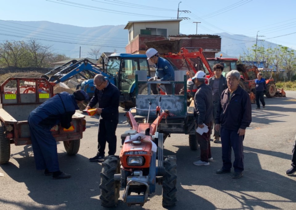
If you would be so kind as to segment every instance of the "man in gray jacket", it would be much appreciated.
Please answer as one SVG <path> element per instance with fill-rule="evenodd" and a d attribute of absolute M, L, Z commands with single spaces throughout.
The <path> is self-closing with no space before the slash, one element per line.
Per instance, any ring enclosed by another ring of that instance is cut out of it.
<path fill-rule="evenodd" d="M 192 79 L 195 84 L 197 88 L 197 92 L 195 93 L 194 100 L 195 109 L 194 111 L 194 115 L 196 119 L 196 128 L 204 128 L 205 125 L 208 126 L 208 132 L 202 134 L 196 133 L 197 140 L 200 145 L 200 159 L 192 164 L 199 166 L 209 165 L 209 159 L 212 159 L 211 155 L 210 140 L 211 131 L 213 116 L 213 107 L 211 90 L 209 86 L 205 84 L 205 80 L 206 74 L 202 71 L 198 71 Z"/>
<path fill-rule="evenodd" d="M 227 89 L 227 82 L 225 77 L 223 77 L 222 72 L 224 68 L 225 67 L 221 64 L 215 64 L 213 67 L 214 72 L 214 76 L 209 79 L 209 86 L 210 86 L 212 91 L 213 105 L 213 119 L 215 119 L 217 111 L 217 107 L 218 107 L 222 91 L 226 89 Z M 219 143 L 220 131 L 218 131 L 214 130 L 214 141 L 215 143 Z"/>

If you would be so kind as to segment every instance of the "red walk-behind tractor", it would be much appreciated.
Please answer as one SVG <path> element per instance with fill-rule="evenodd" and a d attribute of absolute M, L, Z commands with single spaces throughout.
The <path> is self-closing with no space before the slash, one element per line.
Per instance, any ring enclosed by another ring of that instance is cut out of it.
<path fill-rule="evenodd" d="M 171 114 L 167 111 L 161 110 L 160 106 L 156 106 L 157 117 L 153 123 L 140 123 L 138 124 L 132 114 L 132 108 L 126 115 L 132 128 L 121 136 L 123 145 L 120 153 L 120 157 L 116 156 L 108 156 L 102 165 L 100 189 L 101 187 L 101 205 L 105 207 L 113 207 L 117 206 L 119 196 L 120 188 L 124 188 L 123 200 L 128 206 L 135 205 L 139 205 L 143 206 L 148 199 L 149 196 L 155 192 L 156 183 L 161 184 L 163 188 L 163 198 L 162 203 L 163 207 L 171 207 L 175 205 L 176 201 L 176 192 L 177 172 L 176 157 L 174 156 L 163 157 L 163 134 L 157 132 L 157 128 L 160 122 L 163 118 L 165 119 Z M 151 106 L 151 102 L 148 110 L 147 122 L 149 122 L 149 115 Z M 156 159 L 158 159 L 158 164 L 156 164 Z M 159 98 L 159 103 L 160 105 L 161 98 Z"/>

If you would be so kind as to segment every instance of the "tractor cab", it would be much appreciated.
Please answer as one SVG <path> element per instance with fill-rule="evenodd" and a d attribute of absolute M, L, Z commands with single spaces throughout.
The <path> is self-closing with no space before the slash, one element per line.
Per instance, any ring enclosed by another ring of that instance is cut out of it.
<path fill-rule="evenodd" d="M 209 64 L 212 70 L 213 70 L 213 66 L 216 64 L 221 63 L 224 65 L 224 69 L 222 73 L 223 76 L 225 77 L 228 72 L 232 70 L 237 70 L 237 63 L 238 59 L 234 58 L 222 58 L 216 57 L 218 58 L 207 58 Z"/>
<path fill-rule="evenodd" d="M 107 74 L 114 78 L 114 82 L 116 86 L 117 86 L 121 93 L 121 97 L 120 102 L 122 107 L 129 107 L 128 103 L 129 104 L 133 104 L 133 94 L 135 87 L 135 75 L 136 71 L 141 70 L 147 71 L 147 76 L 150 77 L 150 68 L 147 59 L 146 55 L 140 54 L 113 53 L 108 57 L 108 61 L 105 70 Z"/>

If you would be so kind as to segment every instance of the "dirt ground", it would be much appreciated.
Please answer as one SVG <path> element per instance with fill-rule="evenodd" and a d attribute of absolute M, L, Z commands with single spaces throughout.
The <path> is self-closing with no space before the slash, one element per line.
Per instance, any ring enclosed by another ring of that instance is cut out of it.
<path fill-rule="evenodd" d="M 11 77 L 19 77 L 26 78 L 24 77 L 31 78 L 40 78 L 40 77 L 43 73 L 31 71 L 29 72 L 23 72 L 11 73 L 1 74 L 0 77 L 0 84 L 1 84 L 7 79 Z"/>

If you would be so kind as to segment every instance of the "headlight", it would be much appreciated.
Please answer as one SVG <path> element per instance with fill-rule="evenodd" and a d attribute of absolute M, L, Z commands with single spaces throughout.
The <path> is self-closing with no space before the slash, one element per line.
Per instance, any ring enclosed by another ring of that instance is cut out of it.
<path fill-rule="evenodd" d="M 127 158 L 127 164 L 130 166 L 142 166 L 144 162 L 144 158 L 141 156 L 131 156 Z"/>

